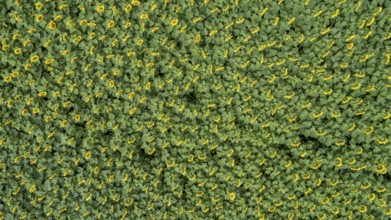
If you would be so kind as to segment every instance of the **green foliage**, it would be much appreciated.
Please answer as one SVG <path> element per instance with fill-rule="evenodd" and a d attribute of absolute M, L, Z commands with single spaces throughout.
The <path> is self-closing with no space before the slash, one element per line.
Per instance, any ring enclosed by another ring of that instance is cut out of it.
<path fill-rule="evenodd" d="M 391 1 L 340 0 L 327 2 L 314 0 L 216 1 L 173 0 L 151 1 L 52 1 L 5 0 L 0 5 L 0 219 L 388 219 L 391 214 L 390 194 L 391 156 L 390 68 L 391 62 Z"/>

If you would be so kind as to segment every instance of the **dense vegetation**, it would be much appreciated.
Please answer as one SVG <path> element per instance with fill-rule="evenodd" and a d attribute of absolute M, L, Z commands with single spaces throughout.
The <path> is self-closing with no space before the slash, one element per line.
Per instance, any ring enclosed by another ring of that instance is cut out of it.
<path fill-rule="evenodd" d="M 391 214 L 391 92 L 391 2 L 386 0 L 367 1 L 361 0 L 318 1 L 314 0 L 221 0 L 101 1 L 89 0 L 55 1 L 3 0 L 0 7 L 0 219 L 349 219 L 388 219 Z"/>

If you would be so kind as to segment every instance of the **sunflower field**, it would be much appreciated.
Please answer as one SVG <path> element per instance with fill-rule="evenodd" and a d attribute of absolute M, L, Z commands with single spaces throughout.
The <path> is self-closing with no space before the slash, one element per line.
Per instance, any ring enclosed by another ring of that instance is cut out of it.
<path fill-rule="evenodd" d="M 230 220 L 263 219 L 320 219 L 362 219 L 385 220 L 391 218 L 391 0 L 115 0 L 2 0 L 0 7 L 0 220 L 23 219 L 73 219 L 151 219 L 226 219 Z"/>

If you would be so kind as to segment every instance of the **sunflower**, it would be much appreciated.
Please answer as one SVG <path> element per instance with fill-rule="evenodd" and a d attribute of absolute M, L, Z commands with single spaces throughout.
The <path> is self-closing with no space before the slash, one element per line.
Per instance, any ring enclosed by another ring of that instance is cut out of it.
<path fill-rule="evenodd" d="M 12 78 L 11 76 L 7 76 L 3 79 L 4 81 L 4 82 L 8 83 L 9 82 L 13 79 Z"/>
<path fill-rule="evenodd" d="M 15 54 L 18 55 L 22 52 L 21 48 L 15 48 L 14 51 Z"/>
<path fill-rule="evenodd" d="M 148 18 L 148 14 L 143 14 L 139 17 L 142 19 L 147 19 Z"/>
<path fill-rule="evenodd" d="M 109 21 L 109 22 L 107 26 L 108 28 L 112 28 L 114 25 L 115 24 L 114 20 L 113 20 Z"/>
<path fill-rule="evenodd" d="M 34 63 L 39 61 L 39 56 L 37 55 L 32 55 L 34 56 L 30 57 L 30 61 Z"/>
<path fill-rule="evenodd" d="M 103 12 L 105 9 L 106 8 L 102 5 L 99 6 L 95 9 L 99 12 Z"/>
<path fill-rule="evenodd" d="M 89 160 L 91 156 L 91 152 L 89 151 L 85 153 L 85 159 L 88 160 Z"/>
<path fill-rule="evenodd" d="M 55 30 L 57 27 L 56 23 L 52 21 L 50 21 L 48 25 L 48 28 L 51 30 Z"/>
<path fill-rule="evenodd" d="M 140 1 L 136 0 L 132 0 L 132 4 L 136 6 L 140 5 Z"/>
<path fill-rule="evenodd" d="M 15 78 L 16 77 L 19 75 L 19 72 L 15 72 L 17 71 L 13 72 L 12 71 L 11 76 Z"/>
<path fill-rule="evenodd" d="M 131 22 L 128 21 L 125 25 L 126 30 L 127 29 L 131 26 Z"/>
<path fill-rule="evenodd" d="M 127 13 L 131 11 L 132 10 L 132 6 L 133 5 L 129 4 L 125 7 L 124 11 Z"/>
<path fill-rule="evenodd" d="M 40 2 L 38 2 L 35 4 L 35 8 L 38 10 L 41 10 L 43 6 L 44 5 Z"/>
<path fill-rule="evenodd" d="M 170 26 L 176 26 L 178 23 L 178 19 L 175 19 L 171 20 L 170 24 L 172 25 Z"/>
<path fill-rule="evenodd" d="M 229 199 L 232 200 L 236 199 L 234 198 L 236 197 L 234 193 L 230 193 L 229 195 Z"/>

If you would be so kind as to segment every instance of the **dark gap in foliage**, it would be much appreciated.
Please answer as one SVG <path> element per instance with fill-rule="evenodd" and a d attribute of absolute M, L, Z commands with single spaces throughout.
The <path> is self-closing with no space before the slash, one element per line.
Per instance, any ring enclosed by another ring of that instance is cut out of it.
<path fill-rule="evenodd" d="M 304 48 L 302 45 L 298 45 L 298 52 L 303 52 Z"/>
<path fill-rule="evenodd" d="M 86 130 L 87 124 L 86 126 L 87 121 L 82 121 L 84 122 L 77 122 L 75 123 L 77 127 L 78 127 L 82 129 Z"/>
<path fill-rule="evenodd" d="M 320 142 L 315 138 L 310 136 L 306 136 L 302 134 L 299 134 L 299 139 L 300 137 L 301 142 Z"/>
<path fill-rule="evenodd" d="M 195 92 L 193 91 L 190 92 L 184 95 L 185 100 L 189 103 L 195 104 L 197 101 L 197 97 Z"/>
<path fill-rule="evenodd" d="M 350 143 L 352 139 L 351 135 L 349 135 L 345 137 L 346 142 L 346 146 L 350 146 Z"/>
<path fill-rule="evenodd" d="M 74 107 L 72 106 L 68 109 L 68 113 L 74 111 Z"/>
<path fill-rule="evenodd" d="M 75 7 L 74 11 L 72 11 L 73 13 L 72 12 L 73 16 L 78 17 L 80 14 L 81 10 Z"/>
<path fill-rule="evenodd" d="M 157 69 L 157 73 L 154 75 L 157 77 L 164 77 L 165 75 L 165 73 L 159 69 Z"/>
<path fill-rule="evenodd" d="M 41 51 L 43 52 L 47 52 L 48 51 L 46 47 L 42 47 L 41 45 Z"/>
<path fill-rule="evenodd" d="M 143 148 L 140 149 L 140 154 L 142 155 L 139 155 L 143 158 L 147 158 L 150 159 L 155 157 L 156 153 L 156 152 L 152 154 L 148 154 L 148 152 Z"/>
<path fill-rule="evenodd" d="M 216 150 L 212 150 L 211 152 L 210 150 L 210 155 L 213 157 L 217 155 Z"/>
<path fill-rule="evenodd" d="M 115 96 L 111 94 L 113 93 L 106 93 L 108 98 L 111 100 L 117 100 L 128 101 L 126 99 L 120 96 Z"/>
<path fill-rule="evenodd" d="M 277 145 L 278 149 L 283 150 L 284 150 L 284 153 L 285 151 L 287 157 L 291 158 L 295 158 L 292 153 L 289 147 L 285 144 L 279 144 Z"/>
<path fill-rule="evenodd" d="M 241 158 L 237 155 L 233 155 L 232 159 L 233 158 L 235 162 L 235 165 L 239 165 L 241 162 Z"/>
<path fill-rule="evenodd" d="M 103 134 L 104 137 L 111 137 L 113 135 L 113 131 L 111 130 L 106 130 Z"/>
<path fill-rule="evenodd" d="M 336 19 L 331 19 L 330 22 L 329 27 L 331 28 L 335 25 L 336 21 Z"/>
<path fill-rule="evenodd" d="M 176 48 L 182 48 L 183 43 L 179 40 L 175 39 L 176 44 Z"/>

